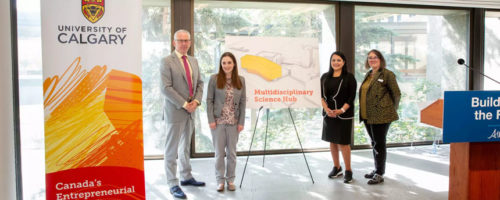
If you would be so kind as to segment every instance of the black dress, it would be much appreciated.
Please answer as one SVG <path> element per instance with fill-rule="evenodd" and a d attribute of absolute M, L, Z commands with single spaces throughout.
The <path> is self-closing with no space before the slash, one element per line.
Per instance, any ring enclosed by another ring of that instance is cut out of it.
<path fill-rule="evenodd" d="M 322 97 L 325 101 L 331 110 L 340 109 L 346 102 L 350 107 L 346 111 L 346 112 L 335 118 L 328 117 L 323 109 L 323 123 L 322 140 L 338 144 L 347 145 L 351 143 L 351 134 L 353 126 L 354 108 L 354 99 L 355 99 L 357 83 L 354 77 L 351 73 L 345 73 L 338 77 L 334 77 L 330 76 L 325 73 L 321 78 L 321 91 Z"/>

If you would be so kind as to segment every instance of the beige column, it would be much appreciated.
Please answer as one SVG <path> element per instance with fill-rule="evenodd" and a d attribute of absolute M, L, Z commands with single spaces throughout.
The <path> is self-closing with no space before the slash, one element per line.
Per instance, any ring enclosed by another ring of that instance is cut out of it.
<path fill-rule="evenodd" d="M 12 84 L 11 34 L 10 23 L 10 1 L 4 0 L 6 1 L 0 1 L 0 68 L 0 89 L 1 93 L 0 102 L 0 199 L 12 200 L 16 199 L 16 192 L 14 149 L 13 101 Z"/>

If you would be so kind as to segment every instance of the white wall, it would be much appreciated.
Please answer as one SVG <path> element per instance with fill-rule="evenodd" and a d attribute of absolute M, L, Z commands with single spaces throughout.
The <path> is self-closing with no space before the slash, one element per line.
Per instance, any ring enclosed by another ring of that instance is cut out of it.
<path fill-rule="evenodd" d="M 1 93 L 0 104 L 0 199 L 5 200 L 12 200 L 16 199 L 15 182 L 14 142 L 13 119 L 13 105 L 12 82 L 12 70 L 11 51 L 10 6 L 10 1 L 2 0 L 0 3 L 0 70 L 0 89 Z"/>

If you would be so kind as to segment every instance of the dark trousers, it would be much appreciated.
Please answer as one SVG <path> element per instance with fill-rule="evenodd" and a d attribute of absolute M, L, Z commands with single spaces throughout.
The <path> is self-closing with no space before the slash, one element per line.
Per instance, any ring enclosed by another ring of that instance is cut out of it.
<path fill-rule="evenodd" d="M 387 153 L 386 141 L 386 137 L 389 127 L 391 123 L 381 124 L 369 124 L 368 125 L 366 121 L 364 121 L 369 137 L 370 135 L 375 167 L 376 171 L 375 172 L 380 175 L 384 175 L 385 173 L 385 169 Z"/>

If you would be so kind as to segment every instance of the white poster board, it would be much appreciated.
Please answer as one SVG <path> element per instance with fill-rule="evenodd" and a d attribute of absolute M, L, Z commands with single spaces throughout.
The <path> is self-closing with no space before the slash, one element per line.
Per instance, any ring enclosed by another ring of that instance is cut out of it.
<path fill-rule="evenodd" d="M 320 77 L 318 44 L 318 40 L 314 38 L 269 37 L 235 36 L 226 36 L 225 40 L 226 50 L 234 54 L 238 63 L 238 70 L 239 74 L 245 77 L 247 96 L 247 108 L 252 108 L 256 109 L 261 107 L 268 108 L 320 108 Z"/>

